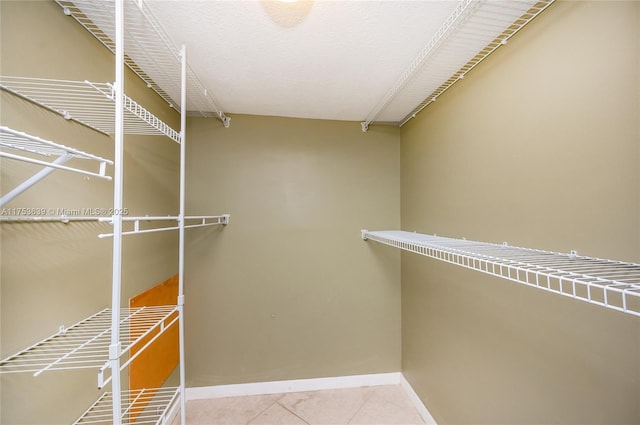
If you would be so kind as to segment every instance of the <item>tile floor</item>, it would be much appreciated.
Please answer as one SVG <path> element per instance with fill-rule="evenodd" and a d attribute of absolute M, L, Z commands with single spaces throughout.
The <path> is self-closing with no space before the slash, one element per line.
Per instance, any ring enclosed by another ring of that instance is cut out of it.
<path fill-rule="evenodd" d="M 414 425 L 425 424 L 399 384 L 380 386 L 267 395 L 220 398 L 188 401 L 186 410 L 187 424 L 192 425 L 343 425 Z"/>

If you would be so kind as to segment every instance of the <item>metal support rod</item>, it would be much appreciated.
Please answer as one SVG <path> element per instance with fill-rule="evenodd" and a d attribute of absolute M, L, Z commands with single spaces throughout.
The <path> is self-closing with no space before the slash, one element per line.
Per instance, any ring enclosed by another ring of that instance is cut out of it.
<path fill-rule="evenodd" d="M 54 166 L 59 166 L 67 162 L 72 157 L 69 155 L 62 155 L 52 162 L 51 165 L 41 170 L 9 192 L 0 198 L 0 207 L 4 206 L 7 203 L 43 179 L 56 169 Z"/>
<path fill-rule="evenodd" d="M 178 226 L 174 226 L 172 227 L 155 228 L 149 229 L 135 229 L 132 231 L 124 231 L 121 233 L 123 236 L 137 234 L 152 233 L 166 231 L 174 230 L 178 230 L 181 228 Z M 112 237 L 114 233 L 102 233 L 97 235 L 100 240 L 101 239 Z"/>
<path fill-rule="evenodd" d="M 134 230 L 130 231 L 123 231 L 122 235 L 129 235 L 167 231 L 180 230 L 180 217 L 122 217 L 123 222 L 134 222 Z M 221 216 L 187 216 L 183 217 L 184 229 L 197 227 L 201 227 L 217 225 L 228 225 L 230 216 L 226 214 Z M 140 228 L 140 222 L 163 221 L 163 222 L 176 220 L 177 225 L 168 227 L 157 227 L 145 229 Z M 112 219 L 111 217 L 108 218 L 96 218 L 95 220 L 100 222 L 111 223 Z M 113 237 L 113 233 L 102 233 L 97 236 L 101 238 Z M 200 220 L 200 223 L 186 224 L 186 222 L 195 219 Z M 57 221 L 61 221 L 59 217 L 45 217 L 45 219 L 53 220 Z M 0 217 L 0 221 L 20 221 L 14 218 L 10 220 Z M 214 222 L 206 222 L 213 219 L 217 220 Z"/>
<path fill-rule="evenodd" d="M 186 424 L 186 411 L 185 388 L 186 384 L 185 369 L 185 346 L 184 333 L 185 329 L 184 320 L 184 275 L 185 223 L 185 187 L 186 147 L 186 113 L 187 109 L 186 98 L 187 87 L 186 86 L 187 59 L 186 46 L 182 44 L 181 49 L 181 131 L 180 158 L 180 185 L 179 204 L 179 274 L 178 306 L 179 316 L 179 345 L 180 393 L 180 406 L 181 424 Z"/>
<path fill-rule="evenodd" d="M 0 152 L 0 157 L 8 158 L 43 166 L 45 167 L 63 170 L 77 173 L 85 175 L 104 179 L 111 180 L 111 177 L 105 175 L 106 169 L 106 162 L 101 162 L 99 173 L 92 172 L 70 167 L 64 166 L 60 164 L 56 164 L 55 161 L 51 162 L 44 161 L 13 154 L 4 152 Z M 69 155 L 62 155 L 56 159 L 59 159 L 65 157 L 69 159 L 73 156 Z"/>
<path fill-rule="evenodd" d="M 113 230 L 113 258 L 112 281 L 112 307 L 111 330 L 110 361 L 112 376 L 112 412 L 114 425 L 122 425 L 120 363 L 119 356 L 121 342 L 120 341 L 121 277 L 122 255 L 122 214 L 114 214 L 112 218 Z M 115 37 L 116 41 L 115 62 L 115 80 L 114 84 L 115 106 L 115 128 L 114 181 L 114 211 L 122 211 L 123 205 L 123 169 L 124 147 L 124 112 L 123 108 L 124 82 L 124 9 L 123 0 L 115 0 Z"/>

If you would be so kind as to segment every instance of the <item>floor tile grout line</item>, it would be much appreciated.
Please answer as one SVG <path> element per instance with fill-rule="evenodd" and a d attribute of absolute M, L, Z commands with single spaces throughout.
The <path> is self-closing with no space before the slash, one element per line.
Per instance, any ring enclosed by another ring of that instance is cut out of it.
<path fill-rule="evenodd" d="M 409 409 L 416 414 L 419 419 L 420 419 L 421 423 L 426 423 L 420 414 L 418 409 L 410 400 L 404 389 L 402 388 L 401 384 L 397 384 L 397 388 L 401 391 L 402 397 L 409 401 L 409 405 L 400 405 L 394 400 L 384 397 L 384 401 L 389 404 L 394 406 L 398 409 L 402 409 L 404 410 Z"/>
<path fill-rule="evenodd" d="M 352 422 L 358 414 L 364 407 L 367 403 L 373 396 L 374 395 L 374 391 L 369 391 L 370 394 L 368 396 L 361 405 L 351 417 L 344 425 L 348 425 L 352 423 Z M 373 387 L 360 387 L 360 389 L 364 390 L 364 388 L 370 389 Z"/>
<path fill-rule="evenodd" d="M 279 398 L 279 400 L 275 402 L 278 404 L 287 411 L 297 417 L 305 423 L 305 424 L 310 425 L 312 425 L 308 422 L 303 418 L 294 412 L 287 408 L 288 407 L 279 402 L 280 400 Z"/>
<path fill-rule="evenodd" d="M 399 409 L 405 409 L 410 408 L 418 412 L 418 411 L 414 404 L 410 402 L 409 398 L 408 397 L 400 385 L 398 383 L 398 389 L 399 389 L 401 393 L 403 398 L 406 399 L 409 403 L 405 405 L 402 405 L 398 403 L 394 400 L 384 397 L 384 400 L 388 403 L 393 405 Z"/>
<path fill-rule="evenodd" d="M 409 407 L 401 404 L 395 397 L 395 393 L 387 391 L 377 391 L 379 388 L 392 386 L 399 388 L 402 396 L 409 397 L 401 384 L 395 385 L 391 384 L 389 385 L 366 385 L 352 388 L 360 391 L 361 395 L 358 397 L 361 401 L 360 406 L 355 406 L 359 400 L 355 399 L 356 403 L 351 403 L 351 408 L 356 407 L 355 411 L 343 422 L 337 422 L 333 425 L 351 425 L 355 424 L 358 417 L 364 420 L 364 416 L 370 417 L 371 402 L 377 397 L 379 402 L 384 402 L 390 406 L 392 410 L 405 409 Z M 287 394 L 302 394 L 306 391 L 294 391 L 292 392 L 266 394 L 255 394 L 258 396 L 272 396 L 262 400 L 267 402 L 265 407 L 248 418 L 246 416 L 238 421 L 237 424 L 250 425 L 275 406 L 285 410 L 281 414 L 284 421 L 290 421 L 296 417 L 302 424 L 309 425 L 313 424 L 315 419 L 309 416 L 308 421 L 291 409 L 295 407 L 296 402 L 291 408 L 284 404 Z M 426 423 L 419 410 L 412 401 L 410 403 L 411 411 L 417 415 L 416 419 L 410 419 L 411 423 Z M 224 398 L 243 399 L 244 395 L 224 397 Z M 339 390 L 342 388 L 334 388 L 336 389 L 316 390 L 322 392 L 335 390 Z M 293 415 L 286 418 L 287 413 Z M 378 422 L 367 422 L 372 424 Z M 412 422 L 417 419 L 419 422 Z M 250 412 L 245 410 L 245 414 Z"/>
<path fill-rule="evenodd" d="M 280 404 L 277 402 L 282 398 L 283 398 L 285 394 L 276 394 L 280 397 L 278 397 L 270 404 L 264 409 L 255 415 L 250 419 L 249 419 L 245 425 L 251 425 L 252 420 L 253 421 L 265 412 L 276 404 Z"/>

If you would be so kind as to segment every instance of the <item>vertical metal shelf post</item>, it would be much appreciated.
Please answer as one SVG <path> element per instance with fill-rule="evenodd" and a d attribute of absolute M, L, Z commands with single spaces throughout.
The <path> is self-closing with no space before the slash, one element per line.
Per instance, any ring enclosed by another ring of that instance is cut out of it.
<path fill-rule="evenodd" d="M 179 276 L 178 300 L 177 300 L 179 315 L 179 357 L 180 379 L 180 407 L 181 423 L 186 425 L 185 379 L 184 320 L 184 266 L 185 232 L 185 200 L 186 134 L 186 110 L 187 112 L 186 97 L 187 91 L 186 82 L 187 60 L 186 46 L 182 44 L 181 49 L 181 133 L 180 156 L 180 188 L 179 213 L 180 217 L 179 222 L 179 268 L 178 272 Z"/>
<path fill-rule="evenodd" d="M 112 408 L 114 425 L 122 425 L 120 364 L 119 357 L 121 341 L 120 336 L 121 280 L 122 246 L 122 217 L 121 213 L 123 206 L 123 185 L 124 131 L 124 105 L 123 101 L 124 89 L 124 15 L 123 0 L 115 0 L 116 41 L 115 58 L 115 81 L 114 85 L 115 107 L 115 133 L 114 176 L 114 213 L 112 218 L 113 232 L 112 306 L 111 342 L 109 355 L 112 373 Z"/>

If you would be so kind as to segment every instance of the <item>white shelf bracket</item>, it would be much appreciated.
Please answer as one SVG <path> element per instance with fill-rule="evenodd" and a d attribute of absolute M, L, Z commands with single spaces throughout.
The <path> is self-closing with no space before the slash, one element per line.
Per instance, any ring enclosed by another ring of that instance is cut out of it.
<path fill-rule="evenodd" d="M 106 174 L 106 168 L 107 164 L 105 161 L 101 161 L 103 162 L 100 162 L 99 174 L 102 176 L 105 176 Z"/>
<path fill-rule="evenodd" d="M 111 344 L 109 347 L 109 360 L 118 360 L 122 352 L 122 344 L 123 343 L 119 342 L 115 344 Z"/>
<path fill-rule="evenodd" d="M 106 384 L 104 377 L 104 368 L 101 368 L 98 373 L 98 380 L 97 387 L 98 389 L 102 389 Z"/>
<path fill-rule="evenodd" d="M 361 122 L 360 125 L 361 123 L 362 132 L 367 132 L 369 127 L 369 123 L 365 121 L 366 122 Z"/>

